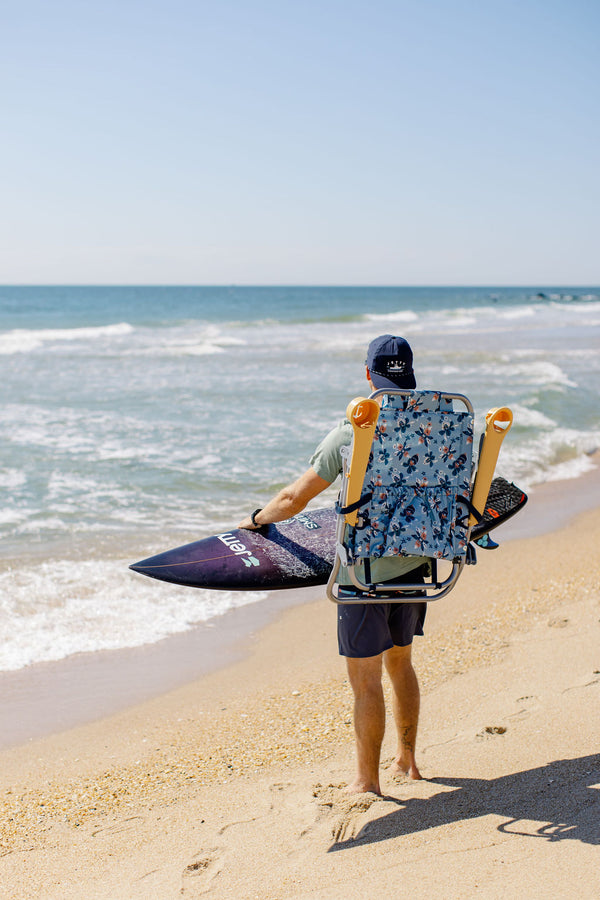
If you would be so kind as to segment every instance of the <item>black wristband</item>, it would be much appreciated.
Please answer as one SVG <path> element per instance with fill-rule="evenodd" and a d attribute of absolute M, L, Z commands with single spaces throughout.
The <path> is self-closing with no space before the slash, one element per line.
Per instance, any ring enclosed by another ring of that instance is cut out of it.
<path fill-rule="evenodd" d="M 258 523 L 257 523 L 255 518 L 257 514 L 261 512 L 263 508 L 257 508 L 250 516 L 250 518 L 253 525 L 258 528 L 263 526 Z"/>

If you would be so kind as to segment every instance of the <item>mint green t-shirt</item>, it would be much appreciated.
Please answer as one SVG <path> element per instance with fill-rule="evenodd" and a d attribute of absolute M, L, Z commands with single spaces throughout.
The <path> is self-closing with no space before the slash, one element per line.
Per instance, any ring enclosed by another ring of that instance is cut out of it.
<path fill-rule="evenodd" d="M 347 418 L 339 422 L 325 437 L 317 447 L 310 460 L 310 465 L 319 476 L 332 484 L 343 471 L 341 449 L 351 444 L 353 435 L 352 426 Z M 396 556 L 370 560 L 372 581 L 379 583 L 392 580 L 422 565 L 427 562 L 426 558 L 410 556 L 404 557 Z M 351 584 L 346 569 L 341 566 L 338 578 L 338 584 Z M 364 582 L 364 565 L 359 562 L 356 567 L 358 577 Z"/>

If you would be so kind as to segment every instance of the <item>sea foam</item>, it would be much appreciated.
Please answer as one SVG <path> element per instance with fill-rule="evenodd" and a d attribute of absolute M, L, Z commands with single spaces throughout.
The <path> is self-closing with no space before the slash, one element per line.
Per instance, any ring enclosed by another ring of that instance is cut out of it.
<path fill-rule="evenodd" d="M 14 670 L 36 662 L 58 660 L 75 653 L 131 647 L 153 642 L 220 615 L 231 609 L 261 600 L 267 595 L 263 592 L 220 592 L 183 588 L 141 578 L 127 571 L 128 560 L 89 560 L 75 561 L 62 559 L 0 572 L 0 670 Z"/>

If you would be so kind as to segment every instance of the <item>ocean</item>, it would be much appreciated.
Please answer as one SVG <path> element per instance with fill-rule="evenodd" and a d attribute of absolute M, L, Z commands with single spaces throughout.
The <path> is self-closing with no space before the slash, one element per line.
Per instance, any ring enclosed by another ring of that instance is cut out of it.
<path fill-rule="evenodd" d="M 363 369 L 367 343 L 379 333 L 397 333 L 407 338 L 413 347 L 418 386 L 463 392 L 474 402 L 479 431 L 488 408 L 507 404 L 514 411 L 514 425 L 502 449 L 498 472 L 526 489 L 547 480 L 576 479 L 591 468 L 590 454 L 600 446 L 600 288 L 537 287 L 532 288 L 236 287 L 0 287 L 0 361 L 3 389 L 0 454 L 0 670 L 12 670 L 73 654 L 152 643 L 240 605 L 259 601 L 264 594 L 203 591 L 161 584 L 128 571 L 129 563 L 160 551 L 229 528 L 304 470 L 319 439 L 343 416 L 348 400 L 368 392 Z M 333 488 L 312 505 L 333 503 Z"/>

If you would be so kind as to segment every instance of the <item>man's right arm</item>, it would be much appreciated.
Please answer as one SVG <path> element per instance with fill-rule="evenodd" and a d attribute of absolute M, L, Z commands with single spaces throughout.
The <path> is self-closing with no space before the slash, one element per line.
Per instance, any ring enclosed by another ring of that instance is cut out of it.
<path fill-rule="evenodd" d="M 305 508 L 308 502 L 332 484 L 320 476 L 311 467 L 294 482 L 282 489 L 260 512 L 255 515 L 256 527 L 252 522 L 251 517 L 246 517 L 237 527 L 252 530 L 258 527 L 275 522 L 283 521 L 296 515 Z"/>

